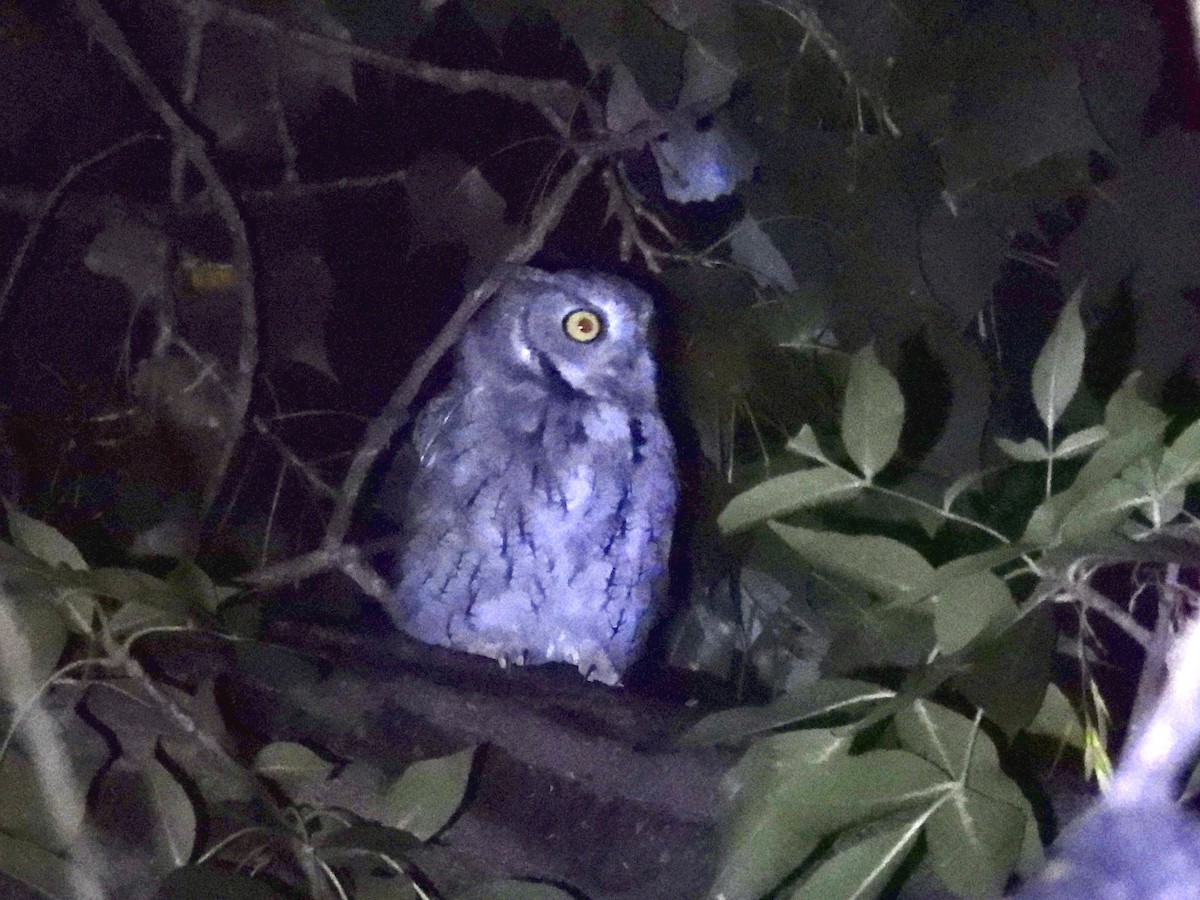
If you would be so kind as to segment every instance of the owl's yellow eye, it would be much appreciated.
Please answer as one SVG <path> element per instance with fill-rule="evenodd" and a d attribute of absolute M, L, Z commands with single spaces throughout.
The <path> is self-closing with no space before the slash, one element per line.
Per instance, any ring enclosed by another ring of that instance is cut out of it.
<path fill-rule="evenodd" d="M 588 343 L 599 337 L 602 331 L 602 319 L 595 313 L 586 309 L 578 309 L 568 314 L 563 321 L 564 333 L 573 340 L 583 343 Z"/>

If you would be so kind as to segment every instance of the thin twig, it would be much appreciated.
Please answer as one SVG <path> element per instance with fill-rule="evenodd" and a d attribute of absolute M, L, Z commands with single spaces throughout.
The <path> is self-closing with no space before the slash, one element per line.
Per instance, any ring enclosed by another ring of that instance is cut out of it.
<path fill-rule="evenodd" d="M 379 415 L 369 424 L 341 487 L 339 501 L 327 528 L 323 545 L 326 549 L 337 547 L 345 538 L 360 491 L 375 460 L 409 418 L 409 408 L 425 380 L 438 362 L 459 340 L 467 324 L 495 291 L 502 277 L 494 275 L 466 295 L 450 319 L 420 356 Z M 524 264 L 541 249 L 547 236 L 560 220 L 570 200 L 584 179 L 592 170 L 600 151 L 592 150 L 583 152 L 535 212 L 528 234 L 505 254 L 504 261 L 510 264 Z"/>
<path fill-rule="evenodd" d="M 323 548 L 258 569 L 240 577 L 239 581 L 254 588 L 263 589 L 294 583 L 317 574 L 333 570 L 340 570 L 354 573 L 362 563 L 362 558 L 393 547 L 395 539 L 385 538 L 366 545 L 343 544 L 327 549 Z M 373 588 L 368 594 L 382 598 L 389 593 L 384 587 L 376 595 Z"/>
<path fill-rule="evenodd" d="M 241 316 L 241 338 L 237 360 L 237 375 L 222 455 L 210 474 L 204 497 L 203 510 L 207 514 L 219 492 L 244 427 L 244 420 L 250 403 L 258 357 L 258 330 L 254 297 L 253 264 L 245 225 L 233 197 L 208 156 L 203 139 L 186 124 L 139 63 L 120 29 L 97 0 L 75 0 L 76 13 L 91 38 L 98 42 L 109 52 L 146 103 L 169 130 L 176 148 L 181 148 L 204 181 L 208 195 L 232 240 L 232 263 L 239 275 L 234 287 L 240 304 Z"/>
<path fill-rule="evenodd" d="M 595 123 L 603 122 L 595 102 L 581 90 L 565 81 L 540 79 L 483 71 L 450 69 L 419 61 L 403 59 L 359 46 L 351 42 L 288 27 L 270 18 L 211 0 L 158 0 L 180 11 L 201 10 L 212 18 L 225 21 L 239 28 L 272 35 L 326 56 L 348 59 L 421 82 L 438 86 L 456 93 L 487 92 L 536 107 L 559 134 L 566 136 L 570 130 L 570 122 L 566 110 L 582 105 Z"/>
<path fill-rule="evenodd" d="M 157 136 L 144 133 L 140 133 L 121 140 L 83 161 L 72 166 L 64 176 L 44 199 L 40 208 L 29 227 L 25 237 L 14 256 L 8 275 L 0 292 L 0 318 L 14 288 L 26 258 L 48 220 L 51 216 L 69 185 L 86 170 L 134 144 L 146 140 L 157 140 Z"/>
<path fill-rule="evenodd" d="M 1100 612 L 1140 645 L 1144 649 L 1149 647 L 1153 639 L 1153 633 L 1142 625 L 1123 608 L 1089 585 L 1077 581 L 1067 589 L 1067 596 L 1073 595 L 1082 602 L 1084 610 L 1091 609 Z"/>

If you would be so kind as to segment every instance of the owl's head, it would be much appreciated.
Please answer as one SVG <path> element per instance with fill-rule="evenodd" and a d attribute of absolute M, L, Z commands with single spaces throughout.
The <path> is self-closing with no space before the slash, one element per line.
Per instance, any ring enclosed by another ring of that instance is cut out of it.
<path fill-rule="evenodd" d="M 653 303 L 648 295 L 628 281 L 611 275 L 576 270 L 553 274 L 530 268 L 513 269 L 482 316 L 464 339 L 462 358 L 475 376 L 486 376 L 488 366 L 476 366 L 485 357 L 492 366 L 499 362 L 511 372 L 516 369 L 526 382 L 536 380 L 552 392 L 572 393 L 602 400 L 623 402 L 654 399 L 654 368 L 647 342 Z"/>

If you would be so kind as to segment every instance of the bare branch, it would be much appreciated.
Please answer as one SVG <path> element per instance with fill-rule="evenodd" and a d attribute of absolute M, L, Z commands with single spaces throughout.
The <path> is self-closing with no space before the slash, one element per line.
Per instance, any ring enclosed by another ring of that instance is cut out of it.
<path fill-rule="evenodd" d="M 348 530 L 354 506 L 371 467 L 397 431 L 408 421 L 410 406 L 428 375 L 446 352 L 457 343 L 469 321 L 489 298 L 499 284 L 499 277 L 492 276 L 466 295 L 450 319 L 420 356 L 379 415 L 368 426 L 362 442 L 351 463 L 341 488 L 339 500 L 326 531 L 324 546 L 327 550 L 341 544 Z M 593 149 L 581 153 L 577 161 L 535 211 L 528 234 L 505 254 L 504 261 L 511 264 L 524 264 L 541 249 L 548 234 L 557 225 L 576 190 L 592 169 L 601 151 Z"/>
<path fill-rule="evenodd" d="M 26 257 L 69 186 L 83 172 L 134 144 L 146 140 L 155 140 L 157 136 L 140 133 L 121 140 L 71 168 L 55 186 L 52 191 L 41 200 L 41 205 L 35 214 L 24 239 L 18 248 L 0 293 L 0 317 L 18 279 Z"/>
<path fill-rule="evenodd" d="M 239 581 L 254 588 L 263 589 L 294 583 L 309 577 L 335 569 L 344 571 L 369 595 L 383 600 L 390 592 L 378 575 L 373 573 L 374 578 L 360 576 L 361 570 L 370 568 L 361 560 L 375 553 L 390 549 L 394 546 L 394 538 L 386 538 L 363 546 L 342 544 L 335 547 L 319 549 L 306 554 L 263 567 L 240 577 Z"/>
<path fill-rule="evenodd" d="M 210 475 L 204 498 L 204 511 L 208 510 L 216 498 L 244 428 L 246 414 L 250 403 L 258 357 L 258 340 L 253 278 L 253 264 L 245 225 L 234 199 L 207 154 L 203 139 L 186 124 L 139 63 L 120 29 L 98 0 L 75 0 L 76 14 L 88 31 L 89 36 L 101 44 L 111 55 L 148 105 L 168 129 L 176 147 L 182 150 L 203 179 L 209 197 L 230 235 L 233 245 L 232 263 L 240 276 L 235 285 L 241 309 L 241 341 L 238 350 L 236 381 L 222 456 Z"/>
<path fill-rule="evenodd" d="M 289 28 L 270 18 L 212 0 L 158 0 L 182 12 L 192 14 L 198 10 L 215 20 L 223 20 L 237 27 L 283 38 L 295 44 L 325 55 L 348 59 L 421 82 L 439 86 L 455 93 L 484 92 L 506 97 L 520 103 L 534 106 L 560 135 L 567 135 L 570 130 L 570 111 L 582 105 L 594 122 L 602 121 L 598 108 L 584 92 L 563 80 L 547 80 L 482 71 L 450 69 L 419 61 L 402 59 L 348 42 L 302 30 Z"/>

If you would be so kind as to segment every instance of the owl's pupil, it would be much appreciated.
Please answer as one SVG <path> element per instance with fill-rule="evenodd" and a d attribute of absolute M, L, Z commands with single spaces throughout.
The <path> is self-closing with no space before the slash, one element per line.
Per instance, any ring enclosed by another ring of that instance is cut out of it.
<path fill-rule="evenodd" d="M 601 334 L 602 322 L 597 315 L 586 310 L 576 310 L 568 315 L 563 322 L 564 330 L 573 340 L 584 343 L 589 343 L 597 338 Z"/>

